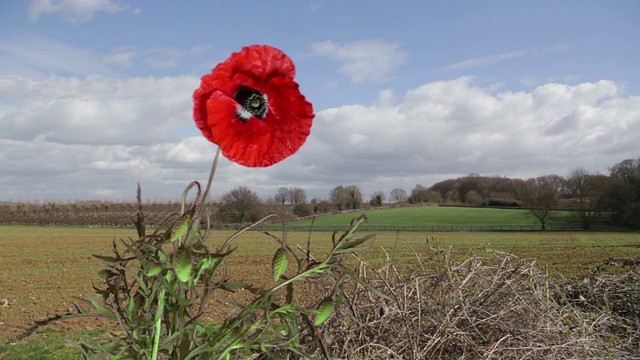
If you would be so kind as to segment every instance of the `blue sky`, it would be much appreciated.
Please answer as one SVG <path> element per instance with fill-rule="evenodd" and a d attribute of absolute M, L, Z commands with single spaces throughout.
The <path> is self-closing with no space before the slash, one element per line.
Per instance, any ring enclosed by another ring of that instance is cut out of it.
<path fill-rule="evenodd" d="M 309 140 L 297 154 L 269 169 L 248 169 L 223 160 L 213 196 L 245 184 L 266 198 L 282 186 L 303 187 L 310 197 L 326 198 L 335 185 L 360 185 L 366 198 L 372 191 L 390 192 L 395 186 L 409 190 L 417 184 L 428 186 L 439 180 L 474 173 L 526 178 L 554 173 L 565 176 L 575 167 L 606 173 L 607 168 L 627 158 L 640 158 L 640 144 L 632 134 L 640 132 L 640 20 L 639 1 L 278 1 L 187 2 L 106 0 L 10 0 L 0 3 L 0 173 L 0 200 L 71 200 L 91 198 L 128 200 L 132 198 L 138 180 L 151 198 L 175 199 L 190 180 L 205 180 L 214 146 L 201 139 L 191 120 L 190 98 L 201 76 L 242 46 L 258 43 L 276 46 L 291 56 L 297 67 L 297 82 L 318 113 Z"/>

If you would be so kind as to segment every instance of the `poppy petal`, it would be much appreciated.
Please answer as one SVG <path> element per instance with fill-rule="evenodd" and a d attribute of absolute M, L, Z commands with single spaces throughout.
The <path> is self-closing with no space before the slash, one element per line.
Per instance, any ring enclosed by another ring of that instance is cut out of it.
<path fill-rule="evenodd" d="M 309 134 L 314 116 L 313 107 L 300 92 L 298 84 L 294 80 L 295 68 L 290 58 L 280 50 L 269 46 L 254 45 L 244 48 L 224 62 L 217 65 L 211 73 L 202 77 L 200 86 L 194 93 L 194 122 L 208 140 L 220 146 L 225 157 L 244 166 L 255 167 L 264 167 L 272 165 L 295 153 L 304 143 Z"/>

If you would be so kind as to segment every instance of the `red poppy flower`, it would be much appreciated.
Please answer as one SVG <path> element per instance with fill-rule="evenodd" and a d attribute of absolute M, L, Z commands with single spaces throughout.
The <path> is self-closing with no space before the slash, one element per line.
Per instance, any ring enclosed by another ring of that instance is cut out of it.
<path fill-rule="evenodd" d="M 295 153 L 302 145 L 309 134 L 314 115 L 312 106 L 299 91 L 299 85 L 294 81 L 295 71 L 294 64 L 288 56 L 278 49 L 263 45 L 252 45 L 232 54 L 229 59 L 217 65 L 211 73 L 202 77 L 200 87 L 194 92 L 194 119 L 197 126 L 208 140 L 220 146 L 223 155 L 232 161 L 248 167 L 264 167 L 272 165 Z"/>

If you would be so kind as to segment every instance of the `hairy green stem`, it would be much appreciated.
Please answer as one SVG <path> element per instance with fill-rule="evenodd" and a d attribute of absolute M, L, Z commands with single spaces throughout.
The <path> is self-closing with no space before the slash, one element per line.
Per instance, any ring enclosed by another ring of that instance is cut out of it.
<path fill-rule="evenodd" d="M 152 356 L 150 359 L 157 360 L 158 350 L 160 341 L 160 337 L 162 330 L 162 315 L 164 311 L 164 303 L 165 289 L 162 287 L 158 296 L 158 309 L 156 315 L 156 320 L 155 327 L 156 329 L 154 337 Z"/>
<path fill-rule="evenodd" d="M 219 146 L 218 148 L 215 155 L 207 184 L 202 200 L 202 206 L 203 204 L 201 211 L 204 211 L 204 205 L 206 204 L 209 193 L 214 177 L 219 159 L 221 153 L 221 149 Z"/>

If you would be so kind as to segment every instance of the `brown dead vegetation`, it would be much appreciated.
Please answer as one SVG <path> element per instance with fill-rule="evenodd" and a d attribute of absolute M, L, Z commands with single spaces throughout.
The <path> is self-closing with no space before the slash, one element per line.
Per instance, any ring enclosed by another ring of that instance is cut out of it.
<path fill-rule="evenodd" d="M 581 280 L 556 280 L 532 263 L 507 253 L 490 251 L 492 257 L 484 258 L 476 256 L 461 258 L 452 250 L 444 251 L 434 249 L 430 257 L 421 259 L 416 272 L 408 276 L 401 273 L 389 260 L 382 269 L 374 270 L 362 260 L 359 268 L 361 276 L 393 299 L 384 303 L 362 290 L 355 290 L 340 310 L 322 329 L 335 359 L 630 359 L 640 359 L 640 275 L 637 261 L 629 260 L 605 263 Z M 602 267 L 622 266 L 628 267 L 612 272 Z"/>

